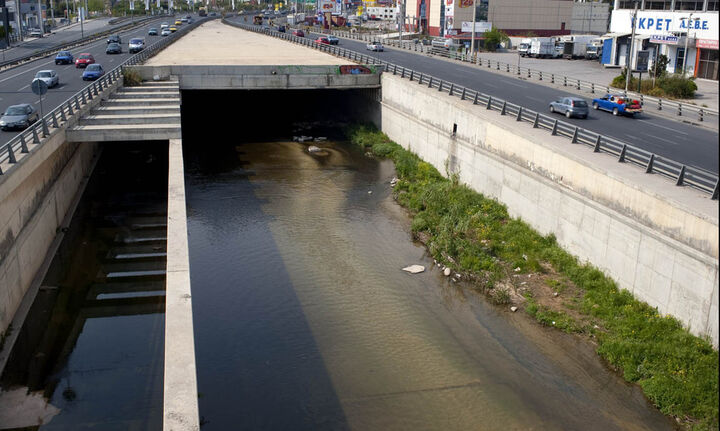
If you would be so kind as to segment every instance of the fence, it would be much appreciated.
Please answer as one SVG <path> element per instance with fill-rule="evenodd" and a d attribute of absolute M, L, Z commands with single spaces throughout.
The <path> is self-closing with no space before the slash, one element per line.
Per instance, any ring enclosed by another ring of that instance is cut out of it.
<path fill-rule="evenodd" d="M 500 115 L 514 116 L 517 122 L 531 123 L 533 127 L 547 130 L 553 135 L 567 137 L 571 143 L 589 146 L 597 153 L 605 153 L 616 157 L 618 162 L 632 164 L 644 169 L 647 174 L 658 174 L 671 180 L 678 186 L 688 186 L 711 195 L 711 199 L 718 199 L 718 175 L 700 168 L 686 165 L 612 138 L 573 125 L 557 119 L 489 95 L 407 68 L 386 62 L 370 56 L 335 46 L 317 43 L 309 39 L 275 31 L 265 27 L 248 25 L 224 20 L 225 23 L 243 29 L 267 34 L 356 62 L 381 66 L 386 73 L 391 73 L 426 86 L 459 98 L 475 105 L 482 105 L 488 110 L 499 111 Z"/>
<path fill-rule="evenodd" d="M 161 39 L 137 54 L 130 57 L 100 78 L 70 97 L 29 127 L 14 137 L 0 148 L 0 166 L 6 162 L 12 165 L 18 162 L 16 155 L 28 153 L 35 147 L 40 145 L 57 130 L 64 125 L 84 107 L 93 102 L 95 98 L 101 98 L 107 90 L 113 91 L 121 82 L 123 66 L 135 65 L 143 62 L 181 37 L 181 36 L 205 21 L 203 18 L 193 23 L 182 27 L 176 32 L 167 37 Z M 0 175 L 5 174 L 0 167 Z"/>

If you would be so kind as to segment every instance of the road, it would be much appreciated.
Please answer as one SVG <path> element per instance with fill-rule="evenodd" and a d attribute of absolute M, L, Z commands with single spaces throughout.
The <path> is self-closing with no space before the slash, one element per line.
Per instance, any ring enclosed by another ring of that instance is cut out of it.
<path fill-rule="evenodd" d="M 39 109 L 39 97 L 32 93 L 30 85 L 37 71 L 47 69 L 55 69 L 58 73 L 60 82 L 59 86 L 49 89 L 42 102 L 44 112 L 49 112 L 90 83 L 82 80 L 83 69 L 76 69 L 74 65 L 54 65 L 55 54 L 0 73 L 0 107 L 3 113 L 8 106 L 21 103 L 33 103 L 35 107 Z M 80 53 L 90 52 L 98 63 L 107 71 L 111 70 L 130 56 L 127 50 L 129 40 L 133 37 L 145 37 L 146 47 L 161 39 L 161 36 L 147 36 L 148 29 L 152 27 L 158 28 L 162 22 L 170 22 L 172 18 L 164 16 L 134 29 L 119 33 L 123 42 L 123 54 L 105 55 L 106 41 L 101 40 L 71 50 L 75 58 Z M 0 131 L 0 145 L 3 145 L 18 133 L 17 131 Z M 195 15 L 193 19 L 198 19 Z"/>
<path fill-rule="evenodd" d="M 558 114 L 559 119 L 635 146 L 664 157 L 692 166 L 708 170 L 717 174 L 719 169 L 718 133 L 710 130 L 648 113 L 643 113 L 639 118 L 617 117 L 603 111 L 592 111 L 588 119 L 568 119 Z M 549 102 L 563 95 L 559 90 L 514 77 L 503 76 L 474 67 L 447 61 L 406 51 L 391 49 L 381 52 L 367 51 L 365 42 L 341 39 L 339 47 L 358 52 L 460 85 L 491 95 L 539 112 L 549 112 Z M 316 39 L 320 34 L 312 33 L 305 37 Z M 243 17 L 237 17 L 232 19 L 247 24 Z"/>

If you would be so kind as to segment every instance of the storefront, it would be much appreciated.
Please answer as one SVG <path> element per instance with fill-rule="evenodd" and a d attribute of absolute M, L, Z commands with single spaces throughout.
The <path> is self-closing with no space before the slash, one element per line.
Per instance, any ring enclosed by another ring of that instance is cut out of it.
<path fill-rule="evenodd" d="M 696 43 L 697 55 L 695 70 L 695 75 L 697 78 L 718 80 L 719 58 L 720 57 L 719 52 L 718 40 L 706 39 L 697 39 Z"/>

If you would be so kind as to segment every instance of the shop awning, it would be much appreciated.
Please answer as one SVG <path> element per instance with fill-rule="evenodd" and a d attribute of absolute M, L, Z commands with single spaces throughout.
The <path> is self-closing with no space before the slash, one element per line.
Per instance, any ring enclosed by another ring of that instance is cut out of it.
<path fill-rule="evenodd" d="M 621 32 L 623 33 L 609 33 L 605 34 L 600 38 L 615 38 L 629 36 L 631 35 L 631 33 L 627 33 Z"/>

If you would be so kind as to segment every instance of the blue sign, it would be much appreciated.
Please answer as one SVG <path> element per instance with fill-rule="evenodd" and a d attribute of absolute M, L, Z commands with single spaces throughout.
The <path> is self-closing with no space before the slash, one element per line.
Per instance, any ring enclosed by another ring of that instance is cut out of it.
<path fill-rule="evenodd" d="M 670 24 L 672 23 L 672 19 L 658 17 L 654 18 L 643 17 L 637 19 L 638 23 L 637 28 L 643 30 L 670 31 Z M 693 20 L 691 23 L 690 29 L 703 30 L 709 30 L 709 25 L 707 20 Z M 680 20 L 680 29 L 686 29 L 686 20 Z"/>
<path fill-rule="evenodd" d="M 653 35 L 649 38 L 651 43 L 655 43 L 670 44 L 675 45 L 677 44 L 679 39 L 678 36 L 668 35 Z"/>

